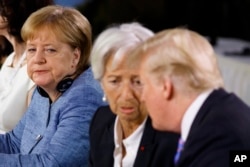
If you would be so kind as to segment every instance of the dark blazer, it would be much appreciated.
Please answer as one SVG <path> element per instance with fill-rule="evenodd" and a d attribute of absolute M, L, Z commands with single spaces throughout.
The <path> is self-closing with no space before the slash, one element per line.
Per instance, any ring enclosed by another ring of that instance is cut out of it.
<path fill-rule="evenodd" d="M 179 135 L 172 133 L 164 132 L 160 132 L 153 129 L 151 123 L 151 119 L 148 117 L 145 127 L 141 142 L 140 143 L 136 159 L 134 165 L 136 167 L 170 167 L 174 166 L 173 161 L 177 146 L 179 137 Z M 89 166 L 98 167 L 113 167 L 114 159 L 113 160 L 114 144 L 114 126 L 116 115 L 113 114 L 108 106 L 98 108 L 93 118 L 92 122 L 90 126 L 90 153 Z"/>
<path fill-rule="evenodd" d="M 191 127 L 189 134 L 177 165 L 177 167 L 229 167 L 229 156 L 231 150 L 250 150 L 250 108 L 245 104 L 237 97 L 233 94 L 230 94 L 221 89 L 212 92 L 202 106 L 197 115 Z"/>

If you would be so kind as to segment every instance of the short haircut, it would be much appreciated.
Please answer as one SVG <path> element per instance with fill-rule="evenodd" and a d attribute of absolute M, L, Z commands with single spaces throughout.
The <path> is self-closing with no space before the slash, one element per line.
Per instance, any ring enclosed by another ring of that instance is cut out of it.
<path fill-rule="evenodd" d="M 33 13 L 27 20 L 24 24 L 21 32 L 22 38 L 26 41 L 35 37 L 36 34 L 38 34 L 40 29 L 46 28 L 56 35 L 56 37 L 63 42 L 69 44 L 73 49 L 77 48 L 81 51 L 80 60 L 77 66 L 77 72 L 76 70 L 77 75 L 78 75 L 88 68 L 89 64 L 89 58 L 90 52 L 92 45 L 92 37 L 91 26 L 89 22 L 86 17 L 82 15 L 79 11 L 73 8 L 68 7 L 64 7 L 56 5 L 52 5 L 43 8 Z"/>
<path fill-rule="evenodd" d="M 136 22 L 131 22 L 133 23 L 125 23 L 118 25 L 113 25 L 102 32 L 97 38 L 94 43 L 91 54 L 91 63 L 94 75 L 94 76 L 97 80 L 101 80 L 104 74 L 105 65 L 109 57 L 112 55 L 114 56 L 114 60 L 118 60 L 121 56 L 123 54 L 127 53 L 134 48 L 139 44 L 144 41 L 150 37 L 154 35 L 154 33 L 150 30 L 140 24 Z"/>
<path fill-rule="evenodd" d="M 128 62 L 132 66 L 140 64 L 142 60 L 145 60 L 145 66 L 148 73 L 157 77 L 155 78 L 160 80 L 167 76 L 174 82 L 175 87 L 184 92 L 201 92 L 209 89 L 213 89 L 218 88 L 223 86 L 223 81 L 218 65 L 215 53 L 212 47 L 206 38 L 195 32 L 184 28 L 172 28 L 174 29 L 169 29 L 159 32 L 153 37 L 149 39 L 138 47 L 133 54 L 131 58 Z"/>

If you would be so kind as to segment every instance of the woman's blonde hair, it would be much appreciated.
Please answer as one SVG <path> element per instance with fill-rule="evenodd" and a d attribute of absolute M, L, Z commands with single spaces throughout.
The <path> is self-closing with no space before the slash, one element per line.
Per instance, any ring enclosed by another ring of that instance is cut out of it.
<path fill-rule="evenodd" d="M 82 15 L 79 11 L 73 8 L 68 7 L 64 7 L 56 5 L 52 5 L 40 9 L 30 15 L 22 27 L 21 34 L 24 41 L 34 38 L 37 33 L 38 33 L 40 29 L 45 28 L 49 29 L 50 31 L 54 33 L 56 37 L 60 39 L 61 41 L 70 45 L 73 49 L 78 48 L 81 52 L 80 60 L 77 66 L 76 74 L 78 75 L 84 71 L 89 65 L 89 60 L 90 52 L 92 45 L 92 37 L 91 26 L 89 22 L 86 17 Z"/>

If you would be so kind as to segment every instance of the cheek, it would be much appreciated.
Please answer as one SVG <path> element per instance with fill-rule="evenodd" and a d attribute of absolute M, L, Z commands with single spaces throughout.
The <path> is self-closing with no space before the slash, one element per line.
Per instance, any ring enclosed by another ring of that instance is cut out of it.
<path fill-rule="evenodd" d="M 67 71 L 69 72 L 71 68 L 72 64 L 68 59 L 68 61 L 66 60 L 62 60 L 58 61 L 53 61 L 47 62 L 50 64 L 51 68 L 56 70 L 63 71 Z"/>
<path fill-rule="evenodd" d="M 145 103 L 150 113 L 151 112 L 155 112 L 155 109 L 160 106 L 156 103 L 158 103 L 157 97 L 154 92 L 153 89 L 146 89 L 145 92 L 144 97 Z"/>
<path fill-rule="evenodd" d="M 53 58 L 47 59 L 47 62 L 52 69 L 58 69 L 62 71 L 66 71 L 71 72 L 72 68 L 72 66 L 74 66 L 73 54 L 72 56 L 70 53 L 66 54 L 61 53 L 59 54 L 55 57 Z"/>
<path fill-rule="evenodd" d="M 116 103 L 116 91 L 107 87 L 105 84 L 101 84 L 103 85 L 103 90 L 106 97 L 107 101 L 110 105 L 113 109 Z"/>
<path fill-rule="evenodd" d="M 58 62 L 56 63 L 52 62 L 48 62 L 47 67 L 51 72 L 51 76 L 52 74 L 54 78 L 60 80 L 65 77 L 71 74 L 72 72 L 68 66 L 68 62 L 67 64 L 65 63 Z"/>
<path fill-rule="evenodd" d="M 152 96 L 149 96 L 149 89 L 146 87 L 144 87 L 141 93 L 141 101 L 143 101 L 147 103 L 149 100 L 149 98 Z"/>
<path fill-rule="evenodd" d="M 27 73 L 29 77 L 31 77 L 32 71 L 32 65 L 33 65 L 31 60 L 29 60 L 31 59 L 27 60 Z"/>

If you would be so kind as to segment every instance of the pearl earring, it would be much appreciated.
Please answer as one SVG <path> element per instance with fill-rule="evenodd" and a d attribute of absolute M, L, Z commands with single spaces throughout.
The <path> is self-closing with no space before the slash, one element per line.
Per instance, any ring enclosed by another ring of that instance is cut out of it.
<path fill-rule="evenodd" d="M 106 99 L 107 101 L 105 94 L 102 98 L 102 101 L 105 102 L 106 102 Z"/>

